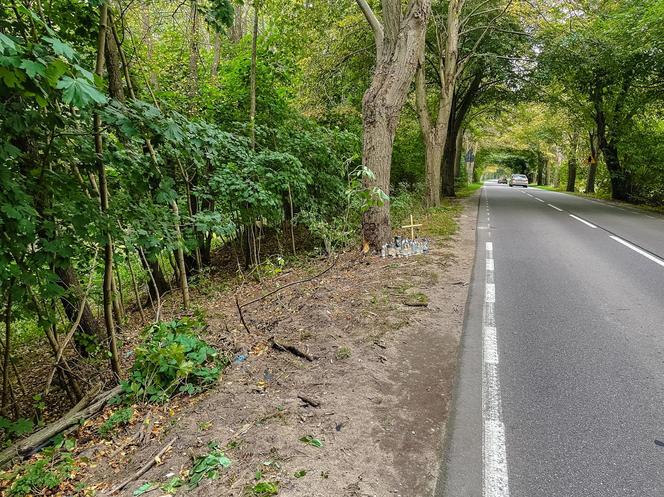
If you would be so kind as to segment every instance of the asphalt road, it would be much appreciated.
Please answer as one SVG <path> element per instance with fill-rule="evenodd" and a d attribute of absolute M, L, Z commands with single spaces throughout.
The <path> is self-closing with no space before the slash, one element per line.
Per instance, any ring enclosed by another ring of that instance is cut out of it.
<path fill-rule="evenodd" d="M 454 411 L 448 433 L 447 458 L 438 481 L 437 496 L 460 497 L 591 497 L 664 496 L 664 217 L 559 193 L 487 183 L 481 192 L 476 263 L 469 298 Z"/>

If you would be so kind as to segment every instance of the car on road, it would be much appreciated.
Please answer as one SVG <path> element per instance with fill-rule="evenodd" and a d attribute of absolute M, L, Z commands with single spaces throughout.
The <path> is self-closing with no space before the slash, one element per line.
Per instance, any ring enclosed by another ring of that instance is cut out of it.
<path fill-rule="evenodd" d="M 528 187 L 528 177 L 522 174 L 512 174 L 509 181 L 509 185 L 510 187 L 517 186 L 522 186 L 526 188 Z"/>
<path fill-rule="evenodd" d="M 498 184 L 507 184 L 508 182 L 506 176 L 501 176 L 498 180 Z"/>

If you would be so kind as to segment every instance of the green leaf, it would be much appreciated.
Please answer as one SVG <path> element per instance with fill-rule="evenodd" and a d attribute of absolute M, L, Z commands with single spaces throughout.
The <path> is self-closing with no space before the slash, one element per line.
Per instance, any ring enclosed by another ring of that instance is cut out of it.
<path fill-rule="evenodd" d="M 309 445 L 319 448 L 323 446 L 323 442 L 319 439 L 315 438 L 311 435 L 307 435 L 302 437 L 298 440 Z"/>
<path fill-rule="evenodd" d="M 107 102 L 107 97 L 102 94 L 85 80 L 81 78 L 73 78 L 65 76 L 57 83 L 56 89 L 63 89 L 63 100 L 67 103 L 79 107 L 85 107 L 91 103 L 103 104 Z"/>
<path fill-rule="evenodd" d="M 138 496 L 148 492 L 154 488 L 156 488 L 154 484 L 150 482 L 147 482 L 142 485 L 135 490 L 134 489 L 133 496 Z"/>
<path fill-rule="evenodd" d="M 30 78 L 34 79 L 36 75 L 45 76 L 46 66 L 39 62 L 26 59 L 21 63 L 20 68 L 24 69 L 27 74 Z"/>
<path fill-rule="evenodd" d="M 61 55 L 70 60 L 73 59 L 75 53 L 73 48 L 69 45 L 54 37 L 48 37 L 44 36 L 42 39 L 50 44 L 56 54 Z"/>
<path fill-rule="evenodd" d="M 55 86 L 59 81 L 61 76 L 66 72 L 68 67 L 66 63 L 61 60 L 53 60 L 47 67 L 45 71 L 45 75 L 47 79 L 51 86 Z"/>
<path fill-rule="evenodd" d="M 300 478 L 304 477 L 307 473 L 307 471 L 305 470 L 299 470 L 295 472 L 294 475 L 295 478 Z"/>
<path fill-rule="evenodd" d="M 0 52 L 4 53 L 7 52 L 7 53 L 16 51 L 16 44 L 12 39 L 0 32 Z"/>

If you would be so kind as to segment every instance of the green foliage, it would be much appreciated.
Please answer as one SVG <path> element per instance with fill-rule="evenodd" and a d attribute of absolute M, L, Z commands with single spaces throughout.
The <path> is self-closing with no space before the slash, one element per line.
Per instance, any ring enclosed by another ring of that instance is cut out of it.
<path fill-rule="evenodd" d="M 134 412 L 133 407 L 126 407 L 116 410 L 99 428 L 99 434 L 104 437 L 108 436 L 110 434 L 117 428 L 129 424 L 133 416 Z"/>
<path fill-rule="evenodd" d="M 279 488 L 277 483 L 273 482 L 267 482 L 263 481 L 265 482 L 260 482 L 248 488 L 247 494 L 251 497 L 268 497 L 276 495 L 279 493 Z"/>
<path fill-rule="evenodd" d="M 136 358 L 127 381 L 122 382 L 124 392 L 134 399 L 157 403 L 166 401 L 172 395 L 177 392 L 193 395 L 215 384 L 228 361 L 225 357 L 220 356 L 218 352 L 197 336 L 204 326 L 194 319 L 184 318 L 178 321 L 161 322 L 147 328 L 144 334 L 145 342 L 135 349 Z"/>
<path fill-rule="evenodd" d="M 208 454 L 197 457 L 193 464 L 188 481 L 189 488 L 192 489 L 197 487 L 203 479 L 217 479 L 220 470 L 229 468 L 231 464 L 230 459 L 221 451 L 218 449 L 213 449 Z"/>
<path fill-rule="evenodd" d="M 0 416 L 0 428 L 3 432 L 3 438 L 8 439 L 17 438 L 30 433 L 34 430 L 34 424 L 32 420 L 24 418 L 20 418 L 16 421 L 12 421 L 4 417 Z"/>
<path fill-rule="evenodd" d="M 314 447 L 319 448 L 323 446 L 323 442 L 319 439 L 315 438 L 311 435 L 305 435 L 299 439 L 299 441 L 306 444 Z"/>
<path fill-rule="evenodd" d="M 74 442 L 70 440 L 63 440 L 54 446 L 44 449 L 36 460 L 17 466 L 7 473 L 0 473 L 0 479 L 12 481 L 7 491 L 7 495 L 11 497 L 26 497 L 58 488 L 62 483 L 72 477 L 75 468 L 73 456 L 71 452 L 74 446 Z"/>

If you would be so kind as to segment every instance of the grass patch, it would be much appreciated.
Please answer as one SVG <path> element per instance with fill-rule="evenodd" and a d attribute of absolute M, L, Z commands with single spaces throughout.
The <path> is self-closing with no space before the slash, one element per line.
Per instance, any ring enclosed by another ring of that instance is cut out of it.
<path fill-rule="evenodd" d="M 408 294 L 404 300 L 404 304 L 408 306 L 419 307 L 424 307 L 428 305 L 429 301 L 428 297 L 424 293 L 418 292 Z"/>
<path fill-rule="evenodd" d="M 406 237 L 412 236 L 409 228 L 400 228 L 410 223 L 410 215 L 412 214 L 414 222 L 423 226 L 416 230 L 416 235 L 422 237 L 439 237 L 446 238 L 456 233 L 458 226 L 456 219 L 464 207 L 455 199 L 443 199 L 440 206 L 428 209 L 424 204 L 424 194 L 421 188 L 413 190 L 405 190 L 394 196 L 391 205 L 391 212 L 394 234 Z M 481 186 L 477 184 L 469 185 L 469 191 L 463 190 L 468 195 Z"/>
<path fill-rule="evenodd" d="M 481 183 L 472 183 L 456 190 L 456 196 L 459 198 L 464 198 L 470 196 L 484 185 Z"/>
<path fill-rule="evenodd" d="M 352 356 L 352 352 L 350 348 L 345 346 L 343 346 L 338 348 L 335 354 L 337 360 L 344 360 L 348 359 Z"/>

